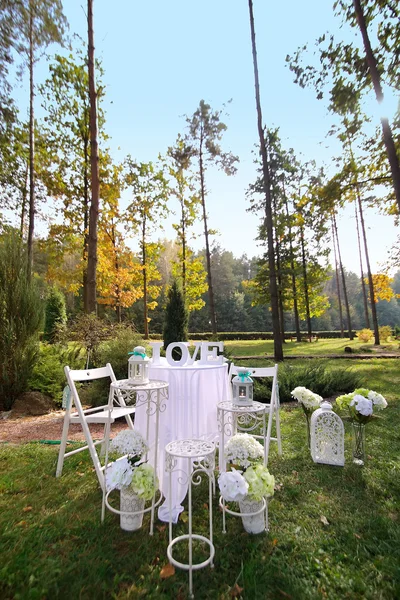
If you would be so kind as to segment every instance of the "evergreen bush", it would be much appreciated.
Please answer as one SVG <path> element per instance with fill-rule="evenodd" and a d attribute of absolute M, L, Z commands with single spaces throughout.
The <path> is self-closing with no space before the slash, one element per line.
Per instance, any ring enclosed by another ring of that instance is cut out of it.
<path fill-rule="evenodd" d="M 43 337 L 44 340 L 50 343 L 54 343 L 60 328 L 64 327 L 67 321 L 65 298 L 61 291 L 57 287 L 51 288 L 46 302 L 45 313 L 45 321 Z"/>
<path fill-rule="evenodd" d="M 165 314 L 165 318 L 163 334 L 164 348 L 166 350 L 169 344 L 175 342 L 183 342 L 188 340 L 188 321 L 189 317 L 182 291 L 177 281 L 174 280 L 168 293 L 168 297 Z M 181 356 L 179 349 L 175 349 L 173 353 L 174 358 L 179 360 Z"/>
<path fill-rule="evenodd" d="M 0 346 L 1 350 L 0 371 L 0 400 L 5 410 L 9 410 L 19 395 L 28 388 L 28 380 L 38 357 L 39 339 L 39 331 L 42 325 L 43 311 L 43 304 L 37 284 L 34 278 L 29 278 L 27 274 L 27 259 L 26 250 L 19 235 L 12 231 L 0 237 Z"/>
<path fill-rule="evenodd" d="M 291 391 L 298 386 L 303 386 L 318 394 L 324 398 L 327 398 L 339 393 L 346 393 L 352 391 L 361 385 L 360 374 L 355 371 L 350 367 L 345 368 L 341 367 L 332 367 L 330 362 L 326 360 L 317 360 L 313 359 L 302 364 L 296 365 L 292 365 L 285 363 L 279 365 L 279 372 L 278 376 L 280 400 L 283 402 L 292 401 Z"/>
<path fill-rule="evenodd" d="M 73 369 L 85 368 L 85 356 L 81 347 L 76 344 L 72 346 L 66 346 L 59 344 L 41 344 L 38 360 L 34 367 L 28 383 L 31 390 L 38 391 L 51 397 L 57 404 L 61 406 L 62 394 L 66 381 L 64 370 L 64 366 L 68 365 Z"/>
<path fill-rule="evenodd" d="M 109 363 L 111 364 L 117 379 L 126 379 L 128 375 L 128 364 L 129 354 L 135 346 L 141 345 L 145 345 L 141 336 L 137 331 L 130 327 L 123 324 L 113 326 L 112 337 L 101 342 L 96 350 L 95 357 L 94 367 L 102 367 Z M 98 406 L 107 403 L 109 387 L 109 381 L 102 380 L 92 382 L 84 387 L 80 393 L 81 397 L 86 404 L 93 406 Z"/>

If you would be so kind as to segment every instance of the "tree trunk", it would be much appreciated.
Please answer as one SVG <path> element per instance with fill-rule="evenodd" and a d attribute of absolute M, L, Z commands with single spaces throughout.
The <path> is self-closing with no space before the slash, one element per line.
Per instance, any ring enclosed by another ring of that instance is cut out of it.
<path fill-rule="evenodd" d="M 363 296 L 363 300 L 365 319 L 366 326 L 369 330 L 370 326 L 368 307 L 368 303 L 365 282 L 364 278 L 363 269 L 362 255 L 360 234 L 359 221 L 357 208 L 357 204 L 358 203 L 354 202 L 355 210 L 355 214 L 357 233 L 358 248 L 359 252 L 359 257 L 361 277 L 361 281 Z"/>
<path fill-rule="evenodd" d="M 354 337 L 352 329 L 351 319 L 347 291 L 342 261 L 339 241 L 337 228 L 336 219 L 335 215 L 333 213 L 333 218 L 335 233 L 337 244 L 337 248 L 340 268 L 342 276 L 342 280 L 343 292 L 346 310 L 348 330 L 349 339 L 353 340 Z"/>
<path fill-rule="evenodd" d="M 380 76 L 375 57 L 369 39 L 365 18 L 360 0 L 353 0 L 357 21 L 361 32 L 368 66 L 378 104 L 382 104 L 384 97 L 381 84 Z M 400 215 L 400 165 L 390 125 L 387 117 L 381 116 L 381 121 L 383 136 L 392 176 L 398 210 Z"/>
<path fill-rule="evenodd" d="M 27 263 L 28 277 L 31 277 L 33 265 L 33 243 L 34 231 L 35 209 L 35 175 L 34 164 L 35 144 L 34 121 L 34 58 L 33 35 L 33 23 L 34 17 L 33 12 L 34 8 L 32 0 L 30 0 L 29 5 L 29 70 L 30 92 L 29 119 L 29 181 L 30 185 L 29 190 L 29 221 L 27 247 Z"/>
<path fill-rule="evenodd" d="M 275 236 L 276 260 L 277 273 L 278 291 L 279 318 L 280 322 L 281 340 L 283 345 L 285 342 L 285 333 L 284 316 L 284 312 L 282 292 L 283 286 L 281 268 L 280 251 L 280 247 L 279 238 L 276 225 L 276 218 L 277 212 L 276 199 L 275 194 L 272 194 L 273 204 L 273 208 L 275 220 L 274 232 Z"/>
<path fill-rule="evenodd" d="M 293 304 L 295 325 L 295 329 L 297 342 L 301 342 L 300 320 L 299 317 L 297 297 L 297 289 L 295 273 L 294 254 L 293 249 L 292 236 L 292 232 L 290 222 L 290 218 L 286 193 L 284 187 L 284 194 L 286 210 L 287 220 L 288 218 L 289 242 L 290 255 L 291 273 L 292 286 L 293 298 Z"/>
<path fill-rule="evenodd" d="M 203 137 L 201 134 L 199 157 L 200 182 L 201 184 L 201 194 L 203 217 L 205 239 L 206 253 L 207 275 L 209 298 L 209 307 L 212 331 L 215 336 L 217 333 L 217 327 L 214 296 L 211 268 L 211 260 L 209 242 L 209 237 L 205 199 L 204 167 L 203 162 Z"/>
<path fill-rule="evenodd" d="M 283 360 L 283 348 L 281 336 L 279 317 L 278 295 L 276 275 L 274 248 L 273 227 L 269 167 L 264 140 L 264 134 L 262 122 L 262 114 L 260 96 L 258 69 L 252 0 L 248 0 L 249 9 L 252 49 L 255 85 L 255 92 L 258 130 L 263 172 L 263 183 L 265 198 L 266 227 L 268 248 L 269 280 L 269 286 L 271 302 L 272 324 L 274 344 L 274 358 L 277 362 Z"/>
<path fill-rule="evenodd" d="M 374 332 L 375 345 L 380 345 L 379 333 L 379 329 L 376 309 L 374 289 L 371 269 L 370 266 L 369 256 L 367 240 L 365 227 L 360 188 L 358 180 L 357 172 L 355 172 L 354 179 L 358 206 L 362 230 L 364 245 L 364 249 L 366 261 L 368 278 L 371 303 L 371 309 Z M 355 164 L 352 145 L 349 138 L 349 145 L 350 155 L 353 162 Z"/>
<path fill-rule="evenodd" d="M 87 279 L 88 257 L 89 233 L 89 140 L 87 137 L 84 141 L 84 182 L 83 213 L 84 220 L 83 245 L 83 275 L 82 279 L 83 289 L 83 294 L 84 312 L 86 313 L 90 312 L 88 308 L 88 290 Z"/>
<path fill-rule="evenodd" d="M 304 234 L 304 230 L 302 225 L 300 229 L 301 234 L 300 236 L 301 242 L 302 260 L 303 280 L 306 314 L 307 330 L 308 336 L 311 342 L 312 333 L 312 329 L 310 311 L 309 301 L 308 284 L 307 272 L 305 251 Z"/>
<path fill-rule="evenodd" d="M 146 262 L 147 258 L 146 253 L 146 217 L 147 216 L 143 215 L 142 228 L 142 255 L 143 277 L 143 292 L 144 314 L 144 338 L 147 339 L 149 338 L 148 313 L 147 300 L 147 275 Z"/>
<path fill-rule="evenodd" d="M 371 269 L 370 265 L 368 247 L 363 213 L 361 197 L 358 184 L 357 183 L 356 189 L 359 212 L 364 244 L 364 249 L 366 261 L 370 295 L 371 305 L 371 309 L 374 332 L 375 345 L 380 345 L 379 329 L 377 315 L 373 282 Z"/>
<path fill-rule="evenodd" d="M 27 197 L 29 182 L 29 161 L 27 161 L 26 164 L 25 180 L 25 184 L 22 189 L 22 203 L 20 221 L 20 234 L 21 240 L 24 238 L 25 226 L 26 207 L 27 203 Z"/>
<path fill-rule="evenodd" d="M 186 224 L 184 204 L 184 193 L 181 185 L 179 184 L 180 197 L 181 209 L 181 216 L 182 238 L 182 291 L 185 302 L 186 302 Z M 182 175 L 183 178 L 183 172 Z"/>
<path fill-rule="evenodd" d="M 93 24 L 93 0 L 88 0 L 88 64 L 89 86 L 90 117 L 91 177 L 91 201 L 89 217 L 88 263 L 87 268 L 87 313 L 96 312 L 97 301 L 96 294 L 97 249 L 97 233 L 99 210 L 99 167 L 98 144 L 97 117 L 97 95 L 95 87 L 94 43 Z"/>
<path fill-rule="evenodd" d="M 341 338 L 345 337 L 344 336 L 343 319 L 343 315 L 341 297 L 340 291 L 339 274 L 337 257 L 336 246 L 336 241 L 333 217 L 331 217 L 332 236 L 334 255 L 335 266 L 336 282 L 337 292 L 338 298 L 339 316 L 340 322 Z"/>

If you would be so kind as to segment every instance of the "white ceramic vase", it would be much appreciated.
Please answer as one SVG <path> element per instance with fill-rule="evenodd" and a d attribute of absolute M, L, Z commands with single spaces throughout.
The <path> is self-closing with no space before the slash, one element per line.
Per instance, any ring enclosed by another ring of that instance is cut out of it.
<path fill-rule="evenodd" d="M 266 530 L 265 515 L 265 506 L 263 501 L 257 501 L 252 499 L 247 495 L 243 500 L 239 501 L 240 512 L 244 514 L 255 513 L 259 513 L 241 517 L 245 531 L 252 534 L 256 534 L 261 533 Z"/>
<path fill-rule="evenodd" d="M 129 488 L 123 487 L 120 491 L 120 510 L 129 513 L 135 513 L 138 511 L 143 511 L 145 503 L 145 500 L 138 497 L 138 495 Z M 120 514 L 120 524 L 122 530 L 129 531 L 134 531 L 141 528 L 143 520 L 143 512 L 136 514 Z"/>

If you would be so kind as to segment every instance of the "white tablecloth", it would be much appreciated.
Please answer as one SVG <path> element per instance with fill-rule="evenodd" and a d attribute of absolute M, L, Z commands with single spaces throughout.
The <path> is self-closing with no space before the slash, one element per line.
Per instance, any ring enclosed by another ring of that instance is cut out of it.
<path fill-rule="evenodd" d="M 158 465 L 158 476 L 160 483 L 160 487 L 166 499 L 159 509 L 159 518 L 164 521 L 168 521 L 169 517 L 168 506 L 168 481 L 169 475 L 164 472 L 164 450 L 166 445 L 173 440 L 189 438 L 198 438 L 218 442 L 217 403 L 231 398 L 227 364 L 218 365 L 214 364 L 201 365 L 196 363 L 190 366 L 172 367 L 162 357 L 160 365 L 150 365 L 149 375 L 151 379 L 163 380 L 169 383 L 169 394 L 165 411 L 159 414 Z M 181 481 L 179 471 L 180 467 L 187 475 L 183 460 L 182 465 L 178 464 L 178 470 L 173 473 L 172 486 L 172 512 L 173 522 L 177 522 L 179 515 L 183 510 L 181 504 L 186 495 L 188 487 L 187 481 Z M 146 432 L 146 412 L 138 406 L 135 417 L 135 427 L 142 432 Z M 151 436 L 155 428 L 151 427 L 149 443 L 154 453 L 155 440 Z M 148 459 L 152 461 L 152 452 Z M 157 418 L 152 414 L 151 419 Z"/>

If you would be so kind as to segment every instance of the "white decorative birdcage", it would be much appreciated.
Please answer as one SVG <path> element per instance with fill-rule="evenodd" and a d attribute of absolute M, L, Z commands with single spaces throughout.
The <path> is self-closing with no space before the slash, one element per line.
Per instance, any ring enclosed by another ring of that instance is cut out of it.
<path fill-rule="evenodd" d="M 314 462 L 338 466 L 344 466 L 344 430 L 343 423 L 339 416 L 332 410 L 332 406 L 328 401 L 323 401 L 319 409 L 315 410 L 311 417 L 311 423 L 310 427 L 311 431 L 311 455 Z"/>
<path fill-rule="evenodd" d="M 145 348 L 141 346 L 138 346 L 134 348 L 133 352 L 129 353 L 131 355 L 128 361 L 128 378 L 132 383 L 137 385 L 141 385 L 149 383 L 149 359 L 146 355 Z"/>
<path fill-rule="evenodd" d="M 253 381 L 250 376 L 250 372 L 245 368 L 237 368 L 237 374 L 232 380 L 232 391 L 233 397 L 232 401 L 234 405 L 251 405 L 253 402 Z"/>

